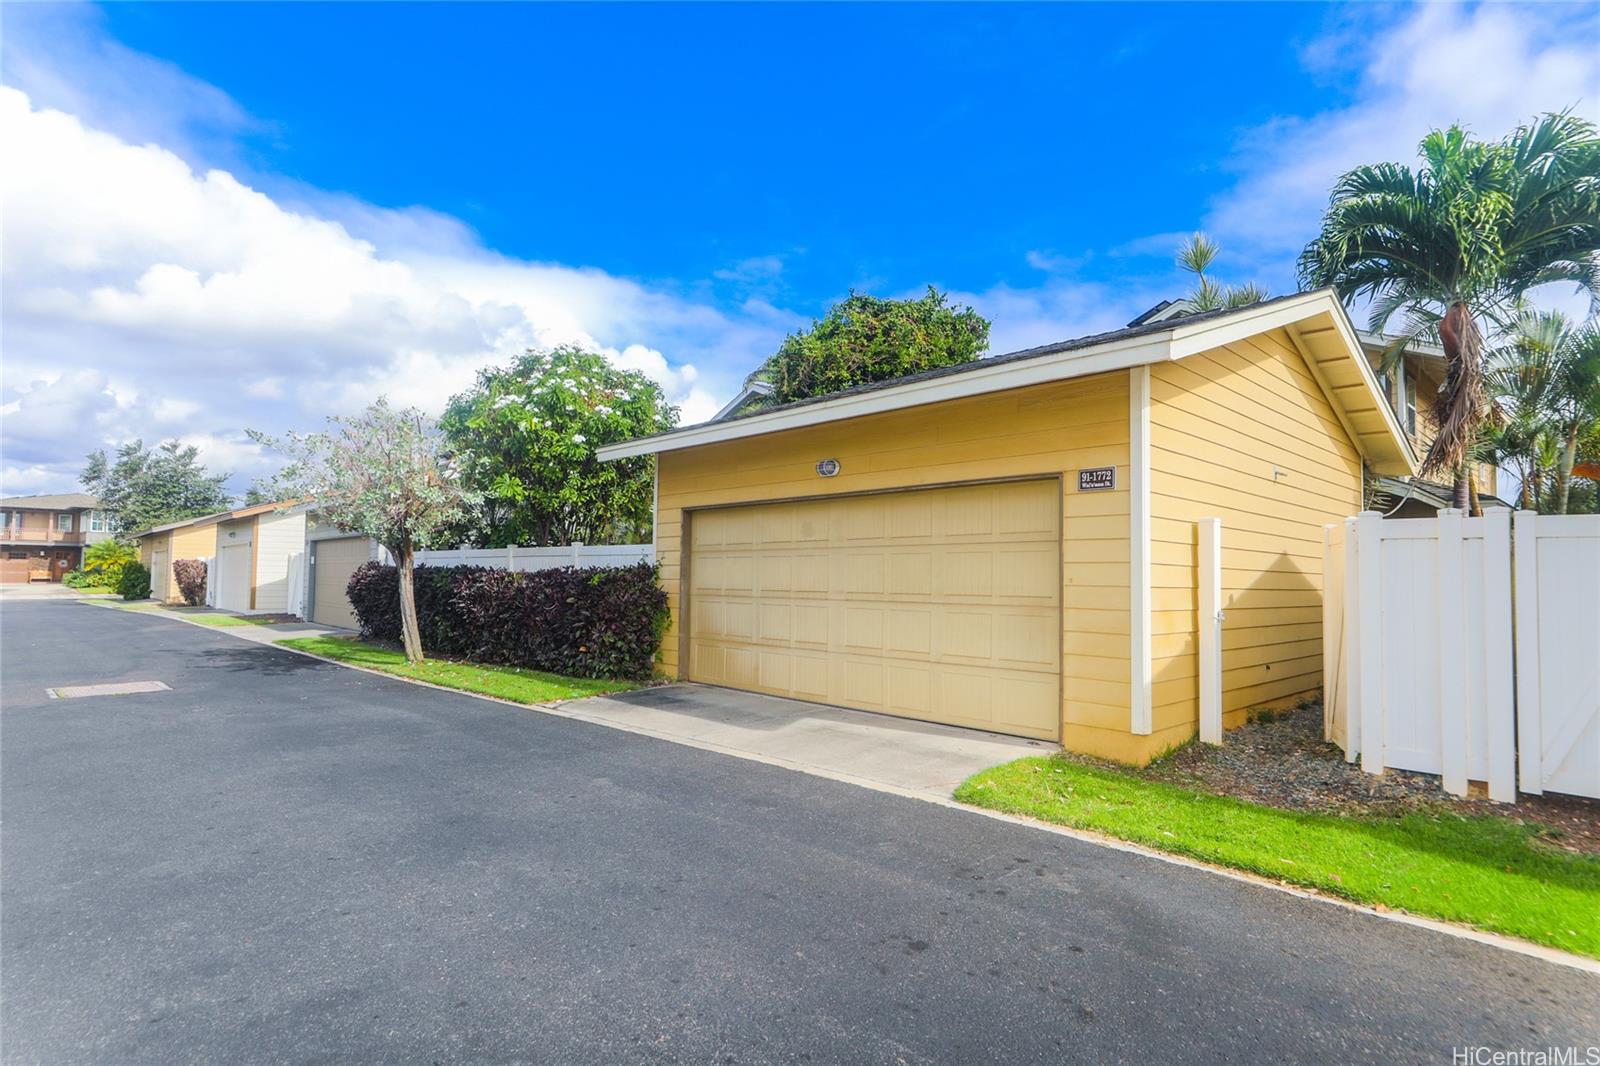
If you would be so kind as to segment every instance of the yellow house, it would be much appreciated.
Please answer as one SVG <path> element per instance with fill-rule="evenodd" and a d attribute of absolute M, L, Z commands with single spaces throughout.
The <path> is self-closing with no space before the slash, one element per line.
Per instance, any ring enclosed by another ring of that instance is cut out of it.
<path fill-rule="evenodd" d="M 672 615 L 662 652 L 664 671 L 688 680 L 1060 742 L 1067 749 L 1139 763 L 1196 733 L 1199 701 L 1197 520 L 1221 519 L 1223 600 L 1222 705 L 1227 725 L 1239 724 L 1246 708 L 1299 698 L 1320 685 L 1322 526 L 1360 510 L 1364 473 L 1410 475 L 1416 458 L 1335 295 L 1318 291 L 1003 355 L 600 448 L 601 459 L 656 455 L 656 552 Z"/>

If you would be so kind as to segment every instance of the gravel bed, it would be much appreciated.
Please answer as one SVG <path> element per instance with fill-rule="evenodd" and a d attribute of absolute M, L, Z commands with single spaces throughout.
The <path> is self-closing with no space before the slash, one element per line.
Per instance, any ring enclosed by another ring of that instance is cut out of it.
<path fill-rule="evenodd" d="M 1454 799 L 1442 791 L 1438 776 L 1392 769 L 1378 775 L 1365 774 L 1355 763 L 1346 763 L 1342 750 L 1322 739 L 1322 709 L 1313 701 L 1285 712 L 1262 712 L 1246 726 L 1227 732 L 1221 747 L 1192 743 L 1141 772 L 1152 778 L 1279 808 L 1346 814 L 1398 815 L 1411 811 L 1446 811 L 1458 814 L 1499 817 L 1540 828 L 1548 844 L 1573 852 L 1600 854 L 1600 801 L 1556 795 L 1520 796 L 1516 805 L 1490 802 L 1476 784 L 1466 799 Z"/>

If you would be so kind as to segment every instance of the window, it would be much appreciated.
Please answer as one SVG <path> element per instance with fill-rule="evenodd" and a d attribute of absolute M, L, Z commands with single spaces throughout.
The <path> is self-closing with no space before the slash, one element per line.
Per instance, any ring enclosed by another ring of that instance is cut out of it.
<path fill-rule="evenodd" d="M 56 527 L 59 532 L 71 532 L 73 529 L 73 517 L 71 513 L 67 512 L 61 512 L 56 515 Z"/>
<path fill-rule="evenodd" d="M 12 523 L 12 512 L 8 511 L 0 512 L 0 526 L 7 528 L 11 527 Z"/>
<path fill-rule="evenodd" d="M 28 553 L 24 551 L 12 551 L 7 553 L 7 558 L 11 560 L 26 560 L 28 557 Z"/>
<path fill-rule="evenodd" d="M 1414 437 L 1417 431 L 1416 386 L 1415 378 L 1410 375 L 1403 375 L 1402 380 L 1404 384 L 1403 411 L 1404 422 L 1407 432 Z"/>
<path fill-rule="evenodd" d="M 89 513 L 89 527 L 90 532 L 105 533 L 115 532 L 109 511 L 95 510 Z"/>

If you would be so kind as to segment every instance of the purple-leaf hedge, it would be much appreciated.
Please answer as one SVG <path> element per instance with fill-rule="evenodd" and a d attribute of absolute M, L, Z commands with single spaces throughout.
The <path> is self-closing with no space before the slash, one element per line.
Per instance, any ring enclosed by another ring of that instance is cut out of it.
<path fill-rule="evenodd" d="M 204 603 L 207 583 L 207 563 L 202 559 L 178 559 L 173 564 L 173 573 L 181 595 L 185 603 L 191 606 L 198 606 Z"/>
<path fill-rule="evenodd" d="M 658 583 L 655 565 L 641 563 L 617 568 L 566 568 L 521 572 L 470 566 L 414 568 L 414 582 L 421 640 L 425 652 L 489 663 L 513 665 L 572 676 L 640 680 L 650 677 L 667 621 L 666 593 Z M 365 636 L 393 642 L 401 639 L 397 568 L 370 562 L 354 571 L 346 592 Z"/>

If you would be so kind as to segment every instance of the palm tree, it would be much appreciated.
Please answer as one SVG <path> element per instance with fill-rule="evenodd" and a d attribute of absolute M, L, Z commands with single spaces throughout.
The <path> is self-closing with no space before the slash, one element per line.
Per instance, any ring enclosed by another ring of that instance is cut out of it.
<path fill-rule="evenodd" d="M 1600 425 L 1600 323 L 1591 322 L 1586 326 L 1568 333 L 1558 355 L 1558 365 L 1552 396 L 1552 415 L 1561 446 L 1556 475 L 1556 514 L 1567 514 L 1572 479 L 1580 440 Z"/>
<path fill-rule="evenodd" d="M 1522 504 L 1526 507 L 1546 505 L 1556 513 L 1566 513 L 1579 442 L 1600 422 L 1600 324 L 1592 323 L 1575 329 L 1561 313 L 1524 308 L 1512 319 L 1506 341 L 1489 354 L 1485 375 L 1498 415 L 1490 436 L 1499 457 L 1516 468 L 1523 481 Z M 1543 481 L 1554 472 L 1554 499 L 1544 497 Z"/>
<path fill-rule="evenodd" d="M 1266 299 L 1268 294 L 1264 288 L 1253 283 L 1240 286 L 1222 286 L 1207 277 L 1206 272 L 1220 251 L 1219 246 L 1202 232 L 1195 232 L 1178 250 L 1177 265 L 1196 276 L 1195 286 L 1184 299 L 1192 306 L 1189 314 L 1243 306 Z"/>
<path fill-rule="evenodd" d="M 1498 416 L 1483 432 L 1497 462 L 1515 469 L 1520 483 L 1521 507 L 1532 509 L 1540 505 L 1544 477 L 1554 464 L 1556 451 L 1552 431 L 1551 406 L 1558 368 L 1558 355 L 1571 331 L 1563 315 L 1523 308 L 1514 319 L 1505 341 L 1487 356 L 1485 375 L 1488 391 Z"/>
<path fill-rule="evenodd" d="M 1449 366 L 1433 405 L 1438 432 L 1423 461 L 1422 472 L 1452 471 L 1457 507 L 1468 507 L 1468 453 L 1486 417 L 1481 317 L 1503 324 L 1521 295 L 1539 284 L 1574 281 L 1600 304 L 1600 139 L 1593 124 L 1567 113 L 1546 115 L 1493 144 L 1473 140 L 1458 126 L 1430 132 L 1418 149 L 1424 165 L 1416 172 L 1397 162 L 1362 166 L 1343 174 L 1335 186 L 1317 238 L 1302 251 L 1297 270 L 1305 287 L 1333 286 L 1346 301 L 1370 299 L 1370 328 L 1382 333 L 1401 312 L 1406 326 L 1391 351 L 1391 359 L 1410 341 L 1429 340 L 1442 345 Z"/>

